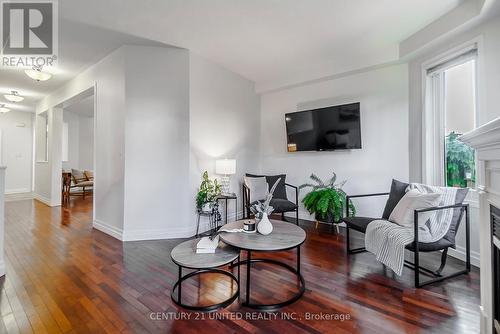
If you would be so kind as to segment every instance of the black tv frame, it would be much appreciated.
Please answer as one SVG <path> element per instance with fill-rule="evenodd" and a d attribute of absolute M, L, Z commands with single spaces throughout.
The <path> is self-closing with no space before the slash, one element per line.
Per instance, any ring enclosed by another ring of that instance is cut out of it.
<path fill-rule="evenodd" d="M 361 122 L 361 102 L 351 102 L 353 103 L 348 103 L 317 108 L 286 113 L 285 116 L 285 127 L 286 133 L 287 149 L 287 153 L 308 152 L 325 152 L 340 151 L 353 150 L 362 149 L 363 145 L 362 145 Z M 289 151 L 288 148 L 289 143 L 288 140 L 288 130 L 287 117 L 292 114 L 305 113 L 312 112 L 324 109 L 328 109 L 336 107 L 340 107 L 352 105 L 356 104 L 360 105 L 359 106 L 359 119 L 358 123 L 359 127 L 359 132 L 360 146 L 355 148 L 339 148 L 325 149 L 309 150 L 305 150 Z"/>

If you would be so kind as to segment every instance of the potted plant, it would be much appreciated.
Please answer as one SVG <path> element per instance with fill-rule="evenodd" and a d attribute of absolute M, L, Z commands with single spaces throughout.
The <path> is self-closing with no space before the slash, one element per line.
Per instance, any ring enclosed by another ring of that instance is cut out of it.
<path fill-rule="evenodd" d="M 221 195 L 221 186 L 218 184 L 217 179 L 211 180 L 209 179 L 207 170 L 205 171 L 202 177 L 203 179 L 200 185 L 196 198 L 196 204 L 198 210 L 206 212 L 210 212 L 214 206 L 217 200 L 217 196 Z"/>
<path fill-rule="evenodd" d="M 309 178 L 315 183 L 307 183 L 300 186 L 299 190 L 306 188 L 313 188 L 310 192 L 306 194 L 302 201 L 303 204 L 310 214 L 314 214 L 317 222 L 316 227 L 319 221 L 335 224 L 340 223 L 341 218 L 344 217 L 346 205 L 348 205 L 349 211 L 349 215 L 354 216 L 356 212 L 355 207 L 352 202 L 346 204 L 346 193 L 341 189 L 346 182 L 346 180 L 336 184 L 336 175 L 334 172 L 333 175 L 327 182 L 322 181 L 319 177 L 313 174 Z"/>

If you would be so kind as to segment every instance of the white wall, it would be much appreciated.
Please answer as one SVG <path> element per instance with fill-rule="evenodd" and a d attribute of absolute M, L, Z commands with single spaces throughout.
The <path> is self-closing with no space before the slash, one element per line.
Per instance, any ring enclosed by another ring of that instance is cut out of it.
<path fill-rule="evenodd" d="M 63 161 L 63 168 L 66 170 L 74 169 L 85 170 L 93 170 L 94 168 L 93 160 L 94 150 L 94 118 L 82 115 L 64 110 L 63 117 L 64 122 L 68 123 L 68 161 Z"/>
<path fill-rule="evenodd" d="M 329 178 L 332 172 L 336 172 L 339 180 L 348 180 L 344 189 L 351 194 L 358 194 L 389 191 L 392 178 L 408 181 L 408 82 L 406 65 L 397 65 L 337 79 L 297 87 L 263 95 L 261 102 L 261 137 L 262 169 L 263 173 L 287 173 L 287 182 L 297 185 L 307 182 L 310 174 L 315 173 L 322 178 Z M 303 152 L 287 153 L 284 113 L 313 108 L 341 104 L 349 102 L 361 102 L 361 117 L 362 149 L 358 150 L 323 152 Z M 386 198 L 358 201 L 358 215 L 381 215 Z M 300 214 L 303 218 L 311 218 L 301 205 Z"/>
<path fill-rule="evenodd" d="M 2 135 L 1 141 L 3 165 L 7 166 L 5 184 L 5 191 L 7 194 L 16 193 L 24 193 L 31 192 L 32 188 L 32 166 L 33 144 L 33 124 L 34 114 L 28 112 L 12 111 L 11 112 L 0 115 L 0 131 Z"/>
<path fill-rule="evenodd" d="M 80 129 L 79 120 L 80 117 L 76 114 L 63 110 L 63 122 L 68 123 L 68 160 L 62 162 L 63 169 L 67 170 L 71 170 L 73 168 L 78 169 L 79 167 L 79 127 Z"/>
<path fill-rule="evenodd" d="M 61 190 L 62 150 L 62 124 L 63 112 L 61 108 L 51 107 L 46 112 L 48 128 L 48 137 L 47 142 L 48 160 L 43 162 L 46 136 L 43 134 L 45 127 L 45 120 L 41 117 L 37 115 L 36 119 L 35 146 L 35 154 L 36 158 L 35 167 L 35 171 L 34 194 L 35 198 L 50 206 L 58 206 L 61 202 Z"/>
<path fill-rule="evenodd" d="M 79 145 L 78 154 L 79 152 L 78 165 L 80 170 L 94 170 L 94 117 L 90 117 L 80 116 L 79 119 Z"/>
<path fill-rule="evenodd" d="M 193 200 L 189 196 L 188 182 L 189 178 L 189 56 L 187 50 L 172 48 L 140 47 L 126 46 L 126 90 L 125 153 L 125 191 L 123 240 L 157 239 L 183 237 L 193 234 L 189 203 Z"/>
<path fill-rule="evenodd" d="M 192 222 L 194 222 L 195 203 L 194 199 L 201 180 L 202 173 L 207 170 L 211 178 L 220 176 L 215 175 L 215 160 L 222 158 L 236 159 L 237 172 L 231 178 L 231 191 L 236 193 L 238 197 L 238 211 L 242 212 L 241 185 L 243 175 L 247 172 L 256 172 L 260 171 L 259 141 L 260 137 L 260 97 L 255 93 L 254 83 L 210 61 L 191 53 L 190 58 L 190 182 L 190 210 L 193 214 Z M 228 220 L 235 219 L 234 201 L 228 201 Z M 206 226 L 206 220 L 201 223 Z M 224 208 L 220 211 L 224 214 Z"/>

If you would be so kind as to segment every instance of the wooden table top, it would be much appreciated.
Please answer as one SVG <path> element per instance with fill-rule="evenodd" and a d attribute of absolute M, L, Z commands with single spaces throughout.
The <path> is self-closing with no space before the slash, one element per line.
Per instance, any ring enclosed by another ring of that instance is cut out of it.
<path fill-rule="evenodd" d="M 175 247 L 171 252 L 171 257 L 174 262 L 180 266 L 195 269 L 215 268 L 230 263 L 239 257 L 239 250 L 226 244 L 219 242 L 218 248 L 217 248 L 215 253 L 196 254 L 196 246 L 201 237 L 183 242 Z"/>
<path fill-rule="evenodd" d="M 271 220 L 273 227 L 273 231 L 268 235 L 262 235 L 257 232 L 255 233 L 235 232 L 237 233 L 221 232 L 220 235 L 220 239 L 225 243 L 238 248 L 246 250 L 263 251 L 276 251 L 290 249 L 299 246 L 305 241 L 306 235 L 305 231 L 300 227 L 292 223 L 284 222 L 275 220 Z M 242 229 L 244 220 L 237 221 L 225 224 L 221 230 L 228 229 Z"/>

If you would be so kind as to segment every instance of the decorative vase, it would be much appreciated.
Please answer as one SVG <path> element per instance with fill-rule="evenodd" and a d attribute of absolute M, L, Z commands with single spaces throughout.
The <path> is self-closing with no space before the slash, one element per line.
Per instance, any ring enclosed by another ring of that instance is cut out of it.
<path fill-rule="evenodd" d="M 273 227 L 266 213 L 264 213 L 263 216 L 257 226 L 257 230 L 260 234 L 265 235 L 267 235 L 271 233 L 273 229 Z"/>

